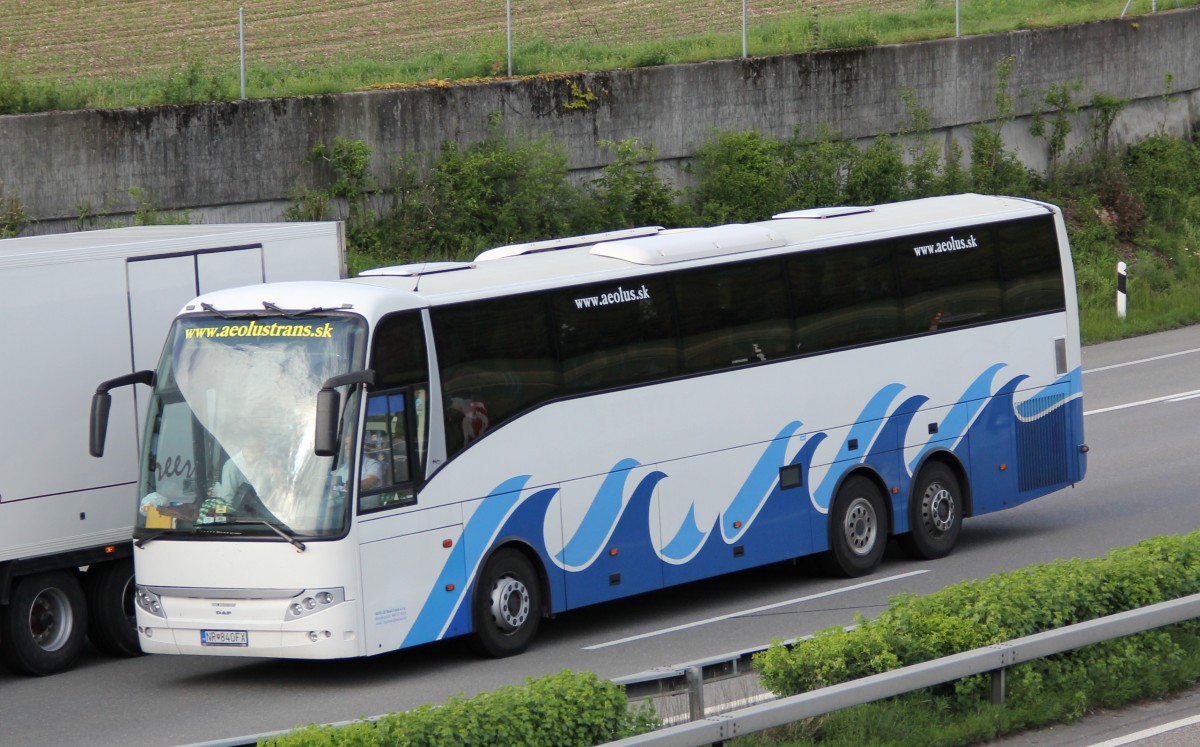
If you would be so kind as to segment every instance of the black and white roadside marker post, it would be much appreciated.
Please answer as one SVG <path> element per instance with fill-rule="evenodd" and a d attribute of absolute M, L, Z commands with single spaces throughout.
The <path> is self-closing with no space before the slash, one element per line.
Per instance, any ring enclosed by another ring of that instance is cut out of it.
<path fill-rule="evenodd" d="M 1127 295 L 1126 291 L 1127 269 L 1126 262 L 1120 261 L 1117 266 L 1117 295 L 1116 306 L 1119 319 L 1125 319 L 1127 311 Z"/>

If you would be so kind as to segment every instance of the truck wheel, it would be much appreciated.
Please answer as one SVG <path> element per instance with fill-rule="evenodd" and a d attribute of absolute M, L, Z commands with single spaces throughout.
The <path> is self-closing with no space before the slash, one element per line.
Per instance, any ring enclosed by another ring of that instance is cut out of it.
<path fill-rule="evenodd" d="M 477 580 L 474 598 L 474 614 L 475 634 L 472 646 L 481 654 L 496 658 L 510 656 L 522 652 L 533 638 L 539 625 L 541 612 L 540 591 L 537 576 L 527 558 L 515 549 L 501 549 L 494 554 Z"/>
<path fill-rule="evenodd" d="M 87 626 L 87 612 L 84 594 L 76 576 L 70 573 L 58 571 L 16 578 L 9 604 L 0 610 L 0 637 L 4 644 L 0 649 L 5 663 L 13 672 L 26 675 L 43 676 L 63 671 L 75 665 L 83 649 Z"/>
<path fill-rule="evenodd" d="M 857 475 L 849 478 L 838 491 L 829 514 L 830 550 L 821 557 L 822 564 L 827 572 L 834 576 L 853 577 L 865 575 L 873 571 L 882 559 L 887 543 L 886 517 L 882 495 L 874 482 L 863 476 Z"/>
<path fill-rule="evenodd" d="M 99 650 L 113 656 L 137 656 L 142 654 L 137 634 L 134 601 L 135 586 L 132 560 L 125 559 L 92 566 L 86 574 L 84 587 L 89 612 L 88 637 Z"/>

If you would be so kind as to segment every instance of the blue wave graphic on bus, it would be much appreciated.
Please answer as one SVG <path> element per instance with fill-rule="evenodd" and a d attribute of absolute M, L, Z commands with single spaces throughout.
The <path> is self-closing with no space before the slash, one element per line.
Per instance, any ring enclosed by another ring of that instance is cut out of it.
<path fill-rule="evenodd" d="M 727 543 L 735 542 L 744 532 L 768 498 L 772 487 L 778 481 L 778 469 L 784 462 L 789 438 L 797 432 L 803 424 L 799 421 L 793 421 L 784 427 L 769 444 L 754 466 L 742 487 L 722 515 L 721 522 L 722 535 Z M 688 516 L 694 524 L 694 504 Z"/>
<path fill-rule="evenodd" d="M 940 424 L 936 435 L 939 442 L 951 440 L 956 444 L 962 437 L 988 399 L 992 394 L 992 384 L 996 374 L 1007 364 L 997 363 L 987 369 L 970 385 Z M 913 475 L 927 453 L 935 448 L 931 442 L 935 439 L 931 439 L 908 464 L 909 473 Z"/>
<path fill-rule="evenodd" d="M 1019 418 L 1026 421 L 1036 419 L 1071 400 L 1081 397 L 1081 371 L 1077 369 L 1074 371 L 1061 377 L 1053 383 L 1040 390 L 1034 395 L 1016 406 L 1016 413 Z M 1045 400 L 1046 395 L 1056 389 L 1060 392 L 1065 384 L 1068 392 L 1075 393 L 1066 399 L 1048 403 Z"/>
<path fill-rule="evenodd" d="M 661 527 L 662 543 L 654 536 L 653 499 L 658 483 L 672 479 L 666 472 L 652 469 L 634 481 L 636 469 L 645 466 L 632 456 L 620 459 L 604 475 L 573 535 L 551 551 L 546 544 L 547 515 L 562 497 L 557 487 L 528 488 L 532 475 L 513 477 L 494 487 L 471 516 L 406 639 L 405 646 L 469 631 L 472 625 L 469 591 L 492 544 L 506 538 L 517 539 L 538 555 L 545 571 L 552 613 L 745 567 L 828 550 L 828 533 L 819 516 L 827 511 L 846 472 L 865 464 L 889 487 L 899 532 L 907 529 L 907 495 L 914 473 L 932 450 L 945 447 L 976 473 L 973 495 L 977 513 L 986 513 L 1033 497 L 1079 477 L 1083 460 L 1062 458 L 1067 467 L 1047 473 L 1033 488 L 1014 492 L 1016 476 L 1012 470 L 984 475 L 985 464 L 972 464 L 972 449 L 999 462 L 1017 462 L 1011 431 L 997 426 L 1043 428 L 1048 414 L 1070 422 L 1082 421 L 1081 376 L 1078 368 L 1017 403 L 1018 386 L 1029 377 L 1017 374 L 993 390 L 1005 363 L 996 363 L 982 372 L 967 386 L 923 445 L 914 444 L 916 455 L 903 451 L 914 419 L 930 399 L 895 383 L 885 386 L 869 399 L 837 448 L 833 466 L 811 472 L 818 448 L 829 444 L 828 432 L 801 433 L 803 422 L 791 419 L 763 446 L 733 495 L 711 497 L 726 501 L 711 522 L 697 520 L 706 504 L 691 502 L 679 526 Z M 781 489 L 778 470 L 786 466 L 800 467 L 798 486 Z"/>
<path fill-rule="evenodd" d="M 832 461 L 842 468 L 828 470 L 821 484 L 813 493 L 813 503 L 823 512 L 827 512 L 832 500 L 833 493 L 842 473 L 847 468 L 864 460 L 868 452 L 866 446 L 872 444 L 885 424 L 884 419 L 890 405 L 903 390 L 904 386 L 895 382 L 886 386 L 874 395 L 860 413 Z M 852 439 L 865 448 L 858 451 L 849 447 Z"/>
<path fill-rule="evenodd" d="M 668 561 L 683 561 L 695 552 L 701 545 L 707 537 L 707 533 L 698 526 L 695 515 L 695 503 L 690 506 L 682 524 L 671 541 L 662 548 L 662 556 Z"/>
<path fill-rule="evenodd" d="M 573 536 L 555 557 L 566 570 L 575 570 L 590 565 L 616 526 L 623 510 L 625 483 L 633 468 L 640 466 L 636 460 L 627 458 L 617 463 L 609 472 Z"/>
<path fill-rule="evenodd" d="M 462 568 L 474 569 L 478 567 L 483 551 L 490 546 L 500 527 L 520 499 L 521 491 L 531 476 L 523 475 L 508 479 L 495 488 L 481 503 L 464 528 L 463 536 L 451 551 L 433 588 L 443 589 L 452 584 L 456 587 L 453 593 L 434 594 L 426 601 L 405 640 L 405 645 L 432 640 L 441 637 L 453 613 L 460 605 L 467 584 L 456 583 L 460 577 Z"/>

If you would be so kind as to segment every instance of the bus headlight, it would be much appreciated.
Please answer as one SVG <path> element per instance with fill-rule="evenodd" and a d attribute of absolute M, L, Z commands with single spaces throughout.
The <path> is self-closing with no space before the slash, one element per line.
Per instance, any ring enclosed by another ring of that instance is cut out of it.
<path fill-rule="evenodd" d="M 162 607 L 161 601 L 159 596 L 145 587 L 137 586 L 135 594 L 135 602 L 140 609 L 149 614 L 164 619 L 166 618 L 165 612 Z"/>
<path fill-rule="evenodd" d="M 296 595 L 288 606 L 285 620 L 289 621 L 298 619 L 334 606 L 345 601 L 344 589 L 332 589 L 305 590 Z"/>

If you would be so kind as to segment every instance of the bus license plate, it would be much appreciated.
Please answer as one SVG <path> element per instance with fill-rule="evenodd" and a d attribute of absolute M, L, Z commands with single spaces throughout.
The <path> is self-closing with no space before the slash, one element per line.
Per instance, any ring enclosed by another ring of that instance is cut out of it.
<path fill-rule="evenodd" d="M 201 641 L 202 645 L 216 646 L 248 646 L 248 635 L 247 631 L 226 630 L 201 630 Z"/>

